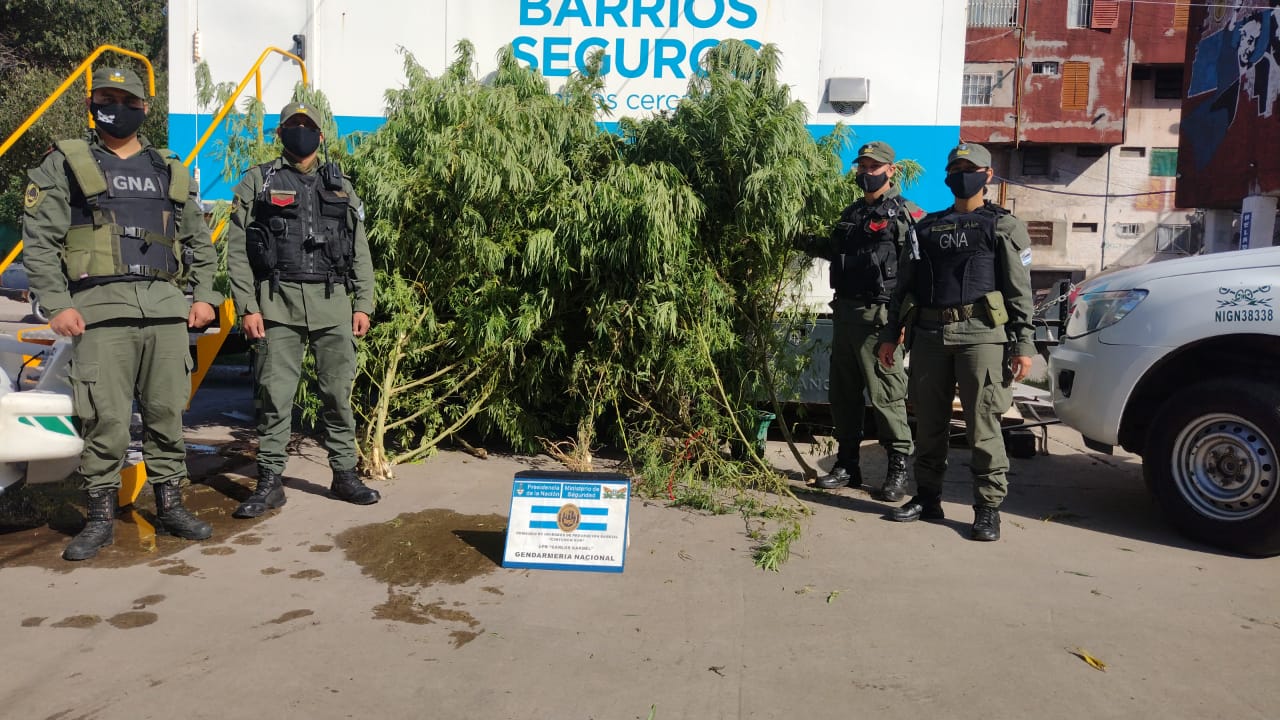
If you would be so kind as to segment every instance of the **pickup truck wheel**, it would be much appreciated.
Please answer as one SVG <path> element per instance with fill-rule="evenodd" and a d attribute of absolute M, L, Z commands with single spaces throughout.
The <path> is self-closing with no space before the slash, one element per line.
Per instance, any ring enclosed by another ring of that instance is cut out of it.
<path fill-rule="evenodd" d="M 1280 555 L 1280 405 L 1280 386 L 1242 379 L 1225 379 L 1196 384 L 1173 395 L 1158 411 L 1149 432 L 1143 464 L 1147 482 L 1170 521 L 1186 534 L 1212 545 L 1251 555 Z"/>

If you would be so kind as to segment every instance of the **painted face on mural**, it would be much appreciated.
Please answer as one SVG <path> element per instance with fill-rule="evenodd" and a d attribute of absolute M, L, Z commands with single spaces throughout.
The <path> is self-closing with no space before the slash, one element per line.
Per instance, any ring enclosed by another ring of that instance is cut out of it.
<path fill-rule="evenodd" d="M 1237 54 L 1239 63 L 1242 68 L 1247 67 L 1252 64 L 1252 58 L 1257 48 L 1258 41 L 1261 35 L 1261 22 L 1255 18 L 1251 18 L 1240 26 L 1240 37 Z"/>

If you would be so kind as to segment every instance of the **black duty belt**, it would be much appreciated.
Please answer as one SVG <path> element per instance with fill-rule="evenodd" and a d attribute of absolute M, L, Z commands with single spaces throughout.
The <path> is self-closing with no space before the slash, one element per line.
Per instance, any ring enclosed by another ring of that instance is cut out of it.
<path fill-rule="evenodd" d="M 918 311 L 918 319 L 927 323 L 933 323 L 948 324 L 965 321 L 975 316 L 975 312 L 978 308 L 976 302 L 960 306 L 937 308 L 921 307 Z"/>

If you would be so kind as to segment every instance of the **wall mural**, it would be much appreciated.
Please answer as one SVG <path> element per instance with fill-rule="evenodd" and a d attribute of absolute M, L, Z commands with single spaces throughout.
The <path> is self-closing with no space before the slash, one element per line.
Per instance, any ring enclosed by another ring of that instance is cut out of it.
<path fill-rule="evenodd" d="M 1274 148 L 1280 136 L 1280 0 L 1230 0 L 1226 4 L 1192 6 L 1188 36 L 1190 75 L 1183 104 L 1179 159 L 1178 207 L 1238 207 L 1244 195 L 1280 190 L 1280 161 L 1273 152 L 1258 152 L 1262 148 Z"/>

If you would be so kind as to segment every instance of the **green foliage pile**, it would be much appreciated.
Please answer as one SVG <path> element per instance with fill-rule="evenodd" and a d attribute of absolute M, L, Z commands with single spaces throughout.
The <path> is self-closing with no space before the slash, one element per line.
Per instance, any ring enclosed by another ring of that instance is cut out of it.
<path fill-rule="evenodd" d="M 523 451 L 543 449 L 577 470 L 591 468 L 593 453 L 605 444 L 624 450 L 644 490 L 707 509 L 725 510 L 724 494 L 763 490 L 789 497 L 785 480 L 754 452 L 755 426 L 761 410 L 778 410 L 777 396 L 801 368 L 782 351 L 789 324 L 806 320 L 793 294 L 807 264 L 790 246 L 795 233 L 824 229 L 853 196 L 837 157 L 843 134 L 816 143 L 805 125 L 805 110 L 777 80 L 777 52 L 730 41 L 712 50 L 677 111 L 642 120 L 623 119 L 620 134 L 603 133 L 595 122 L 602 83 L 594 69 L 570 79 L 558 94 L 504 50 L 492 77 L 477 78 L 470 44 L 459 44 L 456 62 L 440 77 L 432 77 L 406 56 L 406 85 L 387 94 L 387 124 L 360 142 L 349 165 L 366 207 L 366 224 L 379 274 L 379 314 L 362 350 L 355 405 L 363 420 L 361 446 L 366 471 L 386 476 L 394 464 L 420 459 L 464 429 L 498 438 Z M 739 461 L 726 451 L 732 444 L 742 449 Z"/>
<path fill-rule="evenodd" d="M 757 424 L 769 411 L 782 416 L 778 393 L 791 386 L 806 360 L 784 350 L 791 329 L 812 319 L 797 294 L 809 262 L 791 246 L 800 232 L 823 232 L 858 193 L 838 161 L 845 131 L 816 142 L 805 125 L 806 111 L 777 79 L 777 51 L 729 41 L 710 51 L 677 111 L 643 119 L 622 119 L 618 134 L 599 129 L 600 59 L 554 94 L 540 75 L 516 62 L 509 48 L 500 53 L 495 73 L 477 78 L 472 45 L 463 41 L 449 70 L 434 78 L 406 53 L 405 84 L 387 93 L 386 123 L 370 135 L 338 141 L 336 128 L 325 129 L 330 153 L 343 159 L 364 203 L 366 226 L 377 272 L 378 311 L 361 351 L 353 401 L 360 423 L 359 447 L 365 472 L 387 478 L 395 465 L 425 458 L 444 442 L 496 441 L 526 452 L 542 450 L 576 470 L 593 469 L 594 455 L 607 445 L 625 456 L 642 491 L 710 512 L 741 511 L 758 546 L 756 561 L 775 570 L 799 532 L 799 508 L 782 477 L 755 449 Z M 264 109 L 248 101 L 231 119 L 231 140 L 220 150 L 230 177 L 280 151 L 256 136 Z M 760 519 L 782 523 L 770 538 Z"/>

